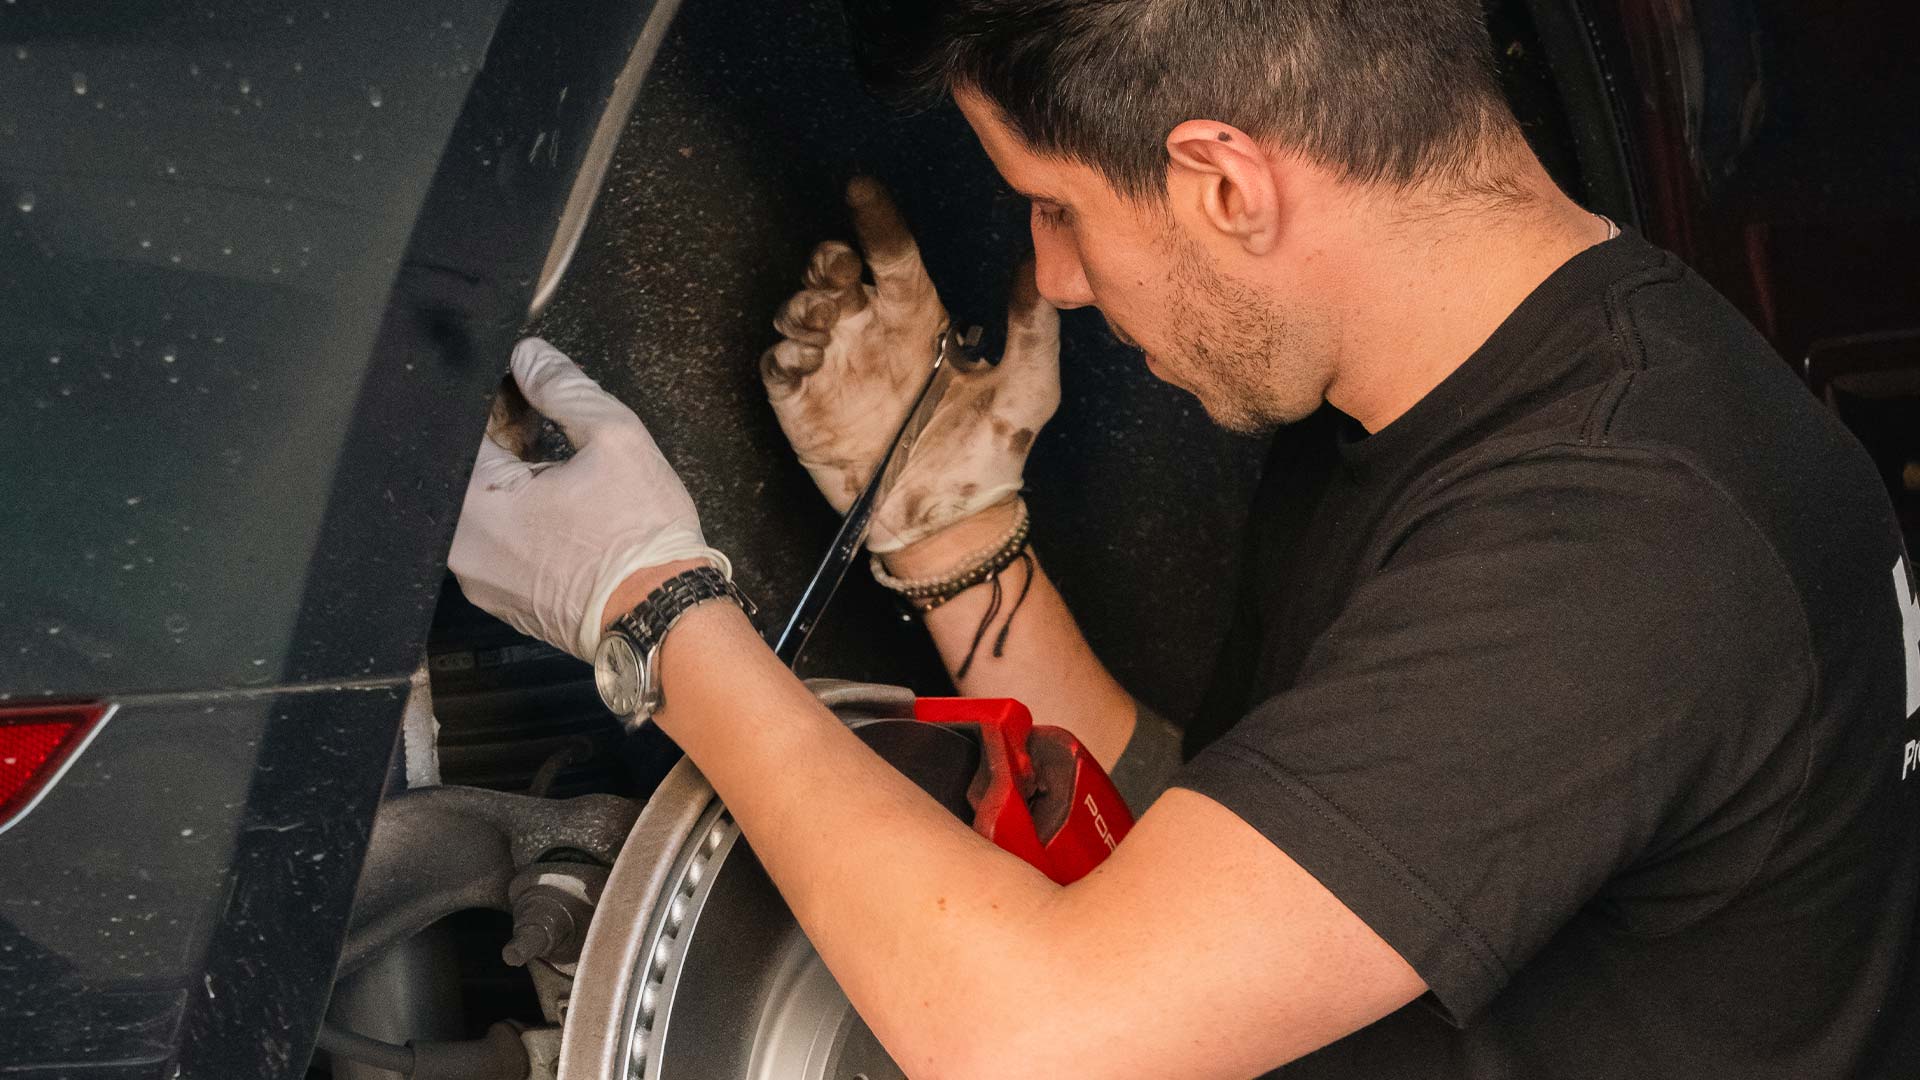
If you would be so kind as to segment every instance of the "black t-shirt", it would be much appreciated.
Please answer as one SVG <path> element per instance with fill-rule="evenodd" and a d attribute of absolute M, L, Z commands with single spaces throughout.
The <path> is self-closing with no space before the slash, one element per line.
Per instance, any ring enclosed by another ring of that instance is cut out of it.
<path fill-rule="evenodd" d="M 1286 1077 L 1757 1079 L 1920 1078 L 1920 742 L 1920 617 L 1894 517 L 1871 462 L 1738 313 L 1676 258 L 1629 234 L 1578 254 L 1543 284 L 1462 367 L 1403 416 L 1370 438 L 1330 411 L 1281 435 L 1255 510 L 1243 605 L 1210 705 L 1233 725 L 1197 734 L 1205 746 L 1175 781 L 1232 809 L 1322 882 L 1425 977 L 1423 1000 L 1280 1071 Z"/>

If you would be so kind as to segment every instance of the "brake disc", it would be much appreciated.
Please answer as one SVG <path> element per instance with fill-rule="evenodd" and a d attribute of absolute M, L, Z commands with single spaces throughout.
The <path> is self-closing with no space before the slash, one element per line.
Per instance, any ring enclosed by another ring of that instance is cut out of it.
<path fill-rule="evenodd" d="M 681 761 L 649 800 L 610 874 L 581 955 L 566 1016 L 558 1080 L 895 1080 L 903 1077 L 854 1010 L 804 935 L 719 798 L 690 761 Z M 864 741 L 956 815 L 970 817 L 965 792 L 979 761 L 978 743 L 955 731 L 900 718 L 849 721 Z"/>

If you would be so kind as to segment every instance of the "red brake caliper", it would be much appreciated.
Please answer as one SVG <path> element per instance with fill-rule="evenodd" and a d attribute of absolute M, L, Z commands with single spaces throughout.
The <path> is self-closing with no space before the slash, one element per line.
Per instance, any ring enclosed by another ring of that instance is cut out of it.
<path fill-rule="evenodd" d="M 982 743 L 981 764 L 968 793 L 976 831 L 1003 849 L 1024 859 L 1061 885 L 1076 881 L 1102 862 L 1131 828 L 1133 817 L 1107 775 L 1082 744 L 1063 728 L 1034 725 L 1028 709 L 1013 699 L 918 698 L 914 714 L 919 721 L 970 729 Z"/>

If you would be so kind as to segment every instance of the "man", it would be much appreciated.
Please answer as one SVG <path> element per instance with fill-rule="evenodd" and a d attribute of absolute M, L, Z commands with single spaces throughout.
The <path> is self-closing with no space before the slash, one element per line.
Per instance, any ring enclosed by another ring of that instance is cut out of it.
<path fill-rule="evenodd" d="M 914 1077 L 1249 1077 L 1293 1062 L 1288 1077 L 1885 1077 L 1914 1075 L 1920 786 L 1906 760 L 1920 703 L 1920 613 L 1891 513 L 1867 459 L 1730 307 L 1672 257 L 1570 203 L 1530 155 L 1495 86 L 1477 3 L 1456 0 L 1340 5 L 1299 0 L 956 0 L 947 4 L 853 5 L 870 63 L 951 93 L 1007 182 L 1033 200 L 1036 292 L 1056 307 L 1096 304 L 1160 377 L 1192 392 L 1220 424 L 1245 431 L 1292 423 L 1324 467 L 1271 470 L 1255 510 L 1245 609 L 1222 675 L 1246 715 L 1185 766 L 1103 868 L 1065 889 L 987 844 L 866 751 L 769 653 L 735 604 L 686 600 L 710 562 L 691 504 L 635 417 L 543 342 L 523 343 L 512 364 L 526 395 L 580 446 L 575 459 L 540 472 L 485 444 L 450 561 L 478 603 L 585 656 L 627 611 L 674 611 L 659 657 L 666 704 L 653 715 L 721 792 L 813 942 L 883 1044 Z M 1031 294 L 1016 295 L 1005 361 L 965 375 L 874 531 L 879 574 L 919 603 L 964 693 L 1014 695 L 1124 771 L 1139 742 L 1133 703 L 1092 655 L 1023 539 L 1017 490 L 1027 448 L 1057 400 L 1055 317 Z M 875 283 L 842 245 L 819 251 L 762 370 L 788 436 L 836 506 L 857 490 L 910 390 L 905 345 L 931 339 L 944 315 L 907 236 L 876 187 L 850 189 Z M 1178 603 L 1172 581 L 1141 588 L 1142 603 Z"/>

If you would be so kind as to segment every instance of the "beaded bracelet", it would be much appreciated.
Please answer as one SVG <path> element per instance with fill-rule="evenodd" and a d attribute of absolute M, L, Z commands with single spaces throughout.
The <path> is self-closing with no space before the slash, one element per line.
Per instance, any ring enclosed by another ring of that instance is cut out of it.
<path fill-rule="evenodd" d="M 992 625 L 1001 615 L 1005 598 L 1000 574 L 1017 560 L 1024 563 L 1027 571 L 1019 593 L 1006 613 L 990 650 L 993 657 L 1003 656 L 1014 618 L 1032 589 L 1037 568 L 1029 547 L 1030 521 L 1025 500 L 1017 499 L 1015 523 L 997 544 L 968 558 L 959 572 L 940 578 L 914 580 L 897 578 L 887 573 L 877 555 L 870 561 L 875 578 L 923 615 L 979 584 L 990 584 L 992 593 L 966 654 L 952 676 L 957 681 L 966 677 Z"/>
<path fill-rule="evenodd" d="M 960 570 L 938 578 L 908 579 L 896 577 L 886 572 L 880 556 L 871 557 L 871 570 L 876 580 L 923 612 L 936 608 L 971 588 L 992 579 L 1022 555 L 1030 537 L 1030 517 L 1025 500 L 1016 498 L 1016 518 L 1008 531 L 992 545 L 972 553 L 962 561 Z"/>

